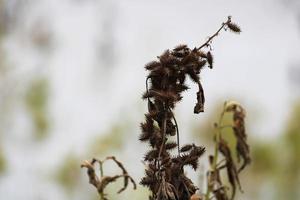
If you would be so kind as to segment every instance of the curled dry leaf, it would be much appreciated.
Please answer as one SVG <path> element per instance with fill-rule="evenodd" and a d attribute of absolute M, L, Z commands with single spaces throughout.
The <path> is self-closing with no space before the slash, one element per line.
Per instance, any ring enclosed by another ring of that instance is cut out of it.
<path fill-rule="evenodd" d="M 251 161 L 249 151 L 249 146 L 246 141 L 247 137 L 245 130 L 245 111 L 239 103 L 235 101 L 229 101 L 224 103 L 224 108 L 220 117 L 219 122 L 214 124 L 216 131 L 214 136 L 215 140 L 215 156 L 209 155 L 209 162 L 212 169 L 208 175 L 208 188 L 207 199 L 212 190 L 214 197 L 218 200 L 225 200 L 229 199 L 233 200 L 235 196 L 237 186 L 242 193 L 242 191 L 239 179 L 239 172 L 245 168 Z M 238 162 L 240 162 L 240 158 L 244 159 L 242 164 L 238 169 L 238 165 L 233 158 L 232 151 L 228 145 L 226 140 L 222 136 L 222 131 L 224 127 L 222 124 L 222 120 L 225 113 L 232 113 L 233 118 L 232 119 L 233 123 L 232 127 L 236 140 L 236 154 Z M 231 190 L 231 197 L 229 198 L 227 194 L 227 187 L 221 182 L 220 173 L 221 169 L 226 169 L 227 175 Z M 218 161 L 218 152 L 222 153 L 223 160 Z M 225 161 L 225 164 L 222 162 Z"/>
<path fill-rule="evenodd" d="M 240 158 L 242 158 L 243 162 L 238 171 L 242 171 L 245 167 L 251 163 L 250 153 L 250 149 L 248 144 L 247 141 L 247 137 L 245 129 L 245 119 L 246 113 L 243 107 L 237 102 L 233 101 L 230 101 L 225 104 L 225 108 L 226 112 L 232 112 L 233 114 L 233 130 L 235 135 L 236 141 L 237 139 L 236 149 L 238 161 L 240 162 Z"/>
<path fill-rule="evenodd" d="M 238 171 L 232 157 L 230 148 L 225 140 L 221 139 L 219 142 L 219 150 L 225 158 L 226 162 L 225 167 L 226 167 L 228 179 L 232 189 L 232 192 L 231 199 L 234 199 L 236 191 L 236 185 L 238 185 L 241 190 L 241 188 L 238 173 Z"/>
<path fill-rule="evenodd" d="M 97 190 L 102 200 L 108 199 L 105 196 L 104 189 L 111 183 L 115 182 L 118 178 L 123 178 L 124 182 L 124 183 L 123 187 L 117 192 L 120 193 L 122 192 L 127 188 L 129 181 L 133 184 L 133 189 L 136 189 L 136 184 L 132 177 L 128 174 L 125 168 L 121 162 L 117 160 L 114 156 L 110 156 L 103 160 L 92 159 L 92 161 L 89 161 L 85 160 L 81 165 L 82 168 L 87 168 L 87 172 L 89 179 L 90 184 L 91 184 L 96 187 Z M 113 176 L 104 176 L 102 175 L 103 171 L 103 165 L 106 160 L 111 160 L 115 162 L 120 169 L 122 170 L 122 174 Z M 100 177 L 98 177 L 95 171 L 95 164 L 98 163 L 100 167 Z"/>
<path fill-rule="evenodd" d="M 208 51 L 207 56 L 207 60 L 209 64 L 209 68 L 211 68 L 212 70 L 213 66 L 213 57 L 210 51 Z"/>

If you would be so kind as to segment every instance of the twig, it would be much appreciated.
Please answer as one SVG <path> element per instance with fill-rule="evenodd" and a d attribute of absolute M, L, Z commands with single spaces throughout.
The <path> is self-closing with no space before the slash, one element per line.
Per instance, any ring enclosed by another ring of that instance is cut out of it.
<path fill-rule="evenodd" d="M 212 167 L 211 171 L 214 172 L 216 171 L 218 165 L 217 160 L 218 162 L 218 147 L 219 141 L 221 137 L 221 127 L 220 129 L 222 122 L 223 118 L 224 118 L 226 102 L 223 107 L 223 110 L 220 116 L 218 123 L 218 124 L 213 125 L 215 126 L 215 147 Z M 210 198 L 210 193 L 212 192 L 210 187 L 208 185 L 207 191 L 205 197 L 206 200 L 209 200 Z"/>
<path fill-rule="evenodd" d="M 198 50 L 198 51 L 204 47 L 206 47 L 210 46 L 209 44 L 213 39 L 214 38 L 217 36 L 218 36 L 219 32 L 228 24 L 231 22 L 231 16 L 228 16 L 228 18 L 226 22 L 222 23 L 221 27 L 216 31 L 218 32 L 216 32 L 211 36 L 210 36 L 206 42 L 196 49 Z"/>

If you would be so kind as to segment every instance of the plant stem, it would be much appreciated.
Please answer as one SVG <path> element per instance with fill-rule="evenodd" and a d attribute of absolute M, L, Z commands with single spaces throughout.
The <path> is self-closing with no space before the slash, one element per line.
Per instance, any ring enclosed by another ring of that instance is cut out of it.
<path fill-rule="evenodd" d="M 161 154 L 165 145 L 165 141 L 166 129 L 166 120 L 167 122 L 166 116 L 167 118 L 166 113 L 166 109 L 164 109 L 164 116 L 162 124 L 161 132 L 162 136 L 162 143 L 160 147 L 158 158 L 160 160 L 157 162 L 160 162 L 161 156 Z"/>
<path fill-rule="evenodd" d="M 220 128 L 221 130 L 225 128 L 233 128 L 233 125 L 222 125 L 224 126 L 219 126 L 219 130 Z"/>
<path fill-rule="evenodd" d="M 214 134 L 215 140 L 215 148 L 214 152 L 213 163 L 211 167 L 211 172 L 215 172 L 217 168 L 218 154 L 218 146 L 221 136 L 222 132 L 222 128 L 224 128 L 225 127 L 221 125 L 222 123 L 225 112 L 225 104 L 222 112 L 220 116 L 218 124 L 215 124 L 215 136 Z M 205 196 L 205 200 L 210 200 L 210 193 L 212 192 L 210 187 L 208 182 L 207 184 L 207 191 Z"/>
<path fill-rule="evenodd" d="M 177 145 L 178 155 L 180 155 L 180 143 L 179 130 L 177 121 L 171 109 L 168 107 L 168 109 L 171 114 L 175 124 L 176 129 L 177 141 Z"/>
<path fill-rule="evenodd" d="M 99 161 L 100 174 L 100 178 L 101 180 L 104 175 L 103 166 L 103 162 L 101 161 Z M 104 194 L 102 191 L 100 194 L 100 200 L 104 200 L 105 198 L 104 199 Z"/>
<path fill-rule="evenodd" d="M 206 46 L 207 47 L 214 37 L 216 37 L 219 33 L 225 26 L 226 25 L 231 22 L 231 18 L 229 15 L 228 18 L 226 22 L 222 23 L 221 27 L 216 31 L 218 32 L 216 32 L 211 36 L 210 36 L 206 42 L 196 49 L 199 50 L 204 47 Z"/>

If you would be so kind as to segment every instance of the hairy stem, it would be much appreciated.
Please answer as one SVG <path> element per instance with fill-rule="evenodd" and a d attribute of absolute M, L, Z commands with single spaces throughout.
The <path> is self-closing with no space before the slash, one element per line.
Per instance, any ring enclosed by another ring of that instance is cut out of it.
<path fill-rule="evenodd" d="M 178 156 L 180 153 L 180 143 L 179 130 L 177 121 L 171 109 L 169 108 L 168 108 L 170 113 L 172 114 L 172 117 L 174 121 L 176 129 L 177 141 Z"/>
<path fill-rule="evenodd" d="M 161 159 L 161 154 L 165 145 L 166 140 L 165 142 L 166 129 L 166 125 L 167 119 L 166 112 L 164 112 L 164 116 L 163 119 L 161 132 L 162 136 L 162 144 L 161 144 L 159 153 L 158 158 L 159 162 Z"/>

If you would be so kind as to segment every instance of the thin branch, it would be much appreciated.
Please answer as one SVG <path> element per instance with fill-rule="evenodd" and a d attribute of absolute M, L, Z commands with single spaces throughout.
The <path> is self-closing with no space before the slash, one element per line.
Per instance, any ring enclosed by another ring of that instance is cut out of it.
<path fill-rule="evenodd" d="M 226 102 L 223 107 L 223 110 L 219 118 L 218 124 L 213 125 L 215 126 L 215 147 L 212 167 L 211 171 L 214 172 L 217 170 L 218 164 L 218 153 L 219 155 L 218 146 L 219 142 L 221 138 L 221 130 L 222 124 L 221 126 L 225 113 L 225 112 Z M 209 200 L 210 198 L 210 193 L 212 192 L 210 188 L 208 187 L 205 197 L 206 200 Z"/>
<path fill-rule="evenodd" d="M 211 45 L 209 44 L 217 35 L 218 37 L 219 32 L 228 24 L 231 22 L 231 16 L 228 16 L 228 17 L 227 21 L 222 23 L 221 27 L 216 31 L 218 32 L 216 32 L 211 36 L 210 36 L 206 42 L 196 49 L 198 50 L 198 51 L 204 47 L 207 47 Z"/>
<path fill-rule="evenodd" d="M 89 182 L 96 187 L 97 190 L 100 196 L 100 200 L 107 200 L 106 195 L 103 190 L 107 187 L 106 186 L 120 178 L 124 178 L 124 186 L 117 192 L 120 193 L 122 192 L 127 188 L 129 180 L 133 185 L 133 189 L 136 189 L 136 184 L 132 177 L 130 176 L 125 168 L 121 162 L 117 160 L 114 156 L 110 156 L 103 160 L 100 160 L 93 158 L 91 162 L 87 161 L 87 160 L 82 163 L 81 167 L 87 168 L 87 173 L 89 178 Z M 113 160 L 118 166 L 122 171 L 122 174 L 113 176 L 104 176 L 103 165 L 107 160 Z M 99 165 L 100 171 L 100 175 L 99 178 L 96 174 L 95 169 L 95 164 L 98 163 Z"/>

